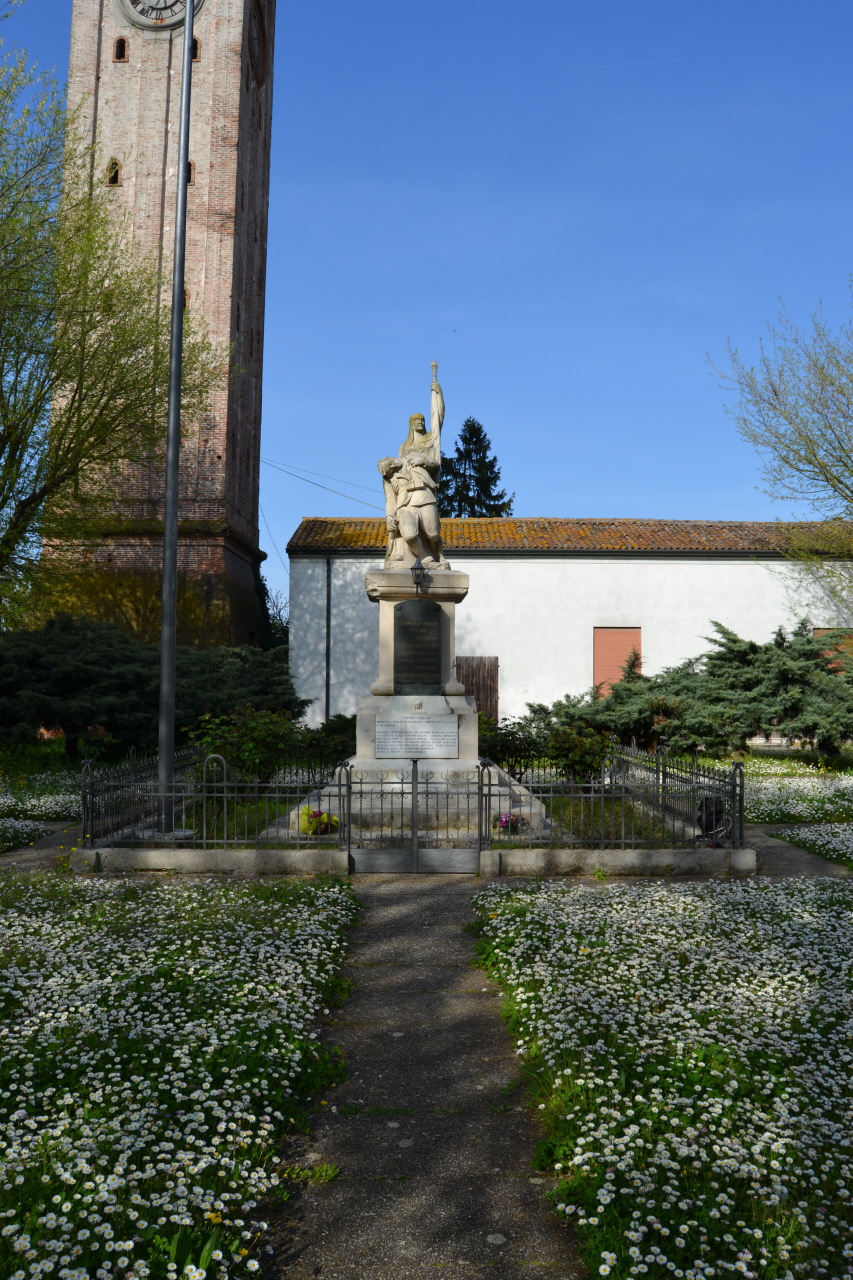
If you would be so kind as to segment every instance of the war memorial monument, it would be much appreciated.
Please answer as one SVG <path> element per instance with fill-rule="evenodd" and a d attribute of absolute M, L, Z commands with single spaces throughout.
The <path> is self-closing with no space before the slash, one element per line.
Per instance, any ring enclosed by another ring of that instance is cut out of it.
<path fill-rule="evenodd" d="M 482 821 L 477 707 L 455 675 L 455 610 L 469 592 L 469 575 L 453 569 L 443 555 L 437 495 L 445 405 L 433 362 L 429 431 L 423 414 L 413 414 L 398 455 L 379 460 L 386 505 L 387 551 L 383 567 L 365 574 L 366 595 L 379 605 L 378 676 L 358 701 L 356 755 L 345 764 L 351 871 L 479 871 Z M 495 799 L 511 805 L 511 791 L 525 791 L 494 766 L 487 769 Z M 316 804 L 335 813 L 341 788 L 332 785 L 317 793 Z"/>

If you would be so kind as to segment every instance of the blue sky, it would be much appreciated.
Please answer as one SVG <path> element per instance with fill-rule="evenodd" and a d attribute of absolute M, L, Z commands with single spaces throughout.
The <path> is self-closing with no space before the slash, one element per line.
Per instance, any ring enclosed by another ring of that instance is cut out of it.
<path fill-rule="evenodd" d="M 792 514 L 760 493 L 755 454 L 737 438 L 706 357 L 722 360 L 727 339 L 751 358 L 781 299 L 804 322 L 820 301 L 836 324 L 849 315 L 853 7 L 838 0 L 804 3 L 707 0 L 592 5 L 574 0 L 395 0 L 290 2 L 278 12 L 262 454 L 367 502 L 380 502 L 375 460 L 400 446 L 409 413 L 428 408 L 429 362 L 436 358 L 447 404 L 446 452 L 467 414 L 480 418 L 492 439 L 519 515 L 764 519 Z M 370 514 L 370 508 L 264 467 L 261 535 L 270 585 L 287 593 L 287 574 L 278 555 L 302 515 Z M 28 0 L 3 32 L 65 78 L 71 0 Z"/>

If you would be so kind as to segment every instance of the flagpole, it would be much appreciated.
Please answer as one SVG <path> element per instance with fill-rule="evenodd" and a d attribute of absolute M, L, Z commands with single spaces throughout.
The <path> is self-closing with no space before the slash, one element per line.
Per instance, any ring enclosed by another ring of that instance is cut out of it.
<path fill-rule="evenodd" d="M 179 477 L 184 310 L 185 306 L 185 263 L 194 10 L 194 0 L 186 0 L 183 38 L 173 263 L 164 503 L 158 754 L 158 778 L 161 801 L 161 830 L 166 833 L 174 830 L 174 803 L 172 787 L 174 776 L 176 683 L 176 617 Z"/>

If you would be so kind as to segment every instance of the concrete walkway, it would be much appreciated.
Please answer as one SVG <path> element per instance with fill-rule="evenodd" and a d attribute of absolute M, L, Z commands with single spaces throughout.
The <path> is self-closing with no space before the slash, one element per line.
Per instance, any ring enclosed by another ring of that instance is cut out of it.
<path fill-rule="evenodd" d="M 326 1184 L 295 1184 L 295 1196 L 271 1224 L 276 1253 L 265 1268 L 267 1276 L 291 1279 L 320 1276 L 330 1280 L 421 1280 L 443 1270 L 475 1277 L 515 1280 L 540 1274 L 562 1280 L 583 1276 L 570 1236 L 543 1199 L 554 1180 L 529 1168 L 539 1135 L 531 1110 L 524 1104 L 516 1055 L 500 1016 L 497 989 L 472 963 L 472 942 L 461 926 L 472 918 L 470 899 L 485 883 L 471 876 L 355 877 L 356 890 L 367 908 L 363 925 L 352 934 L 346 973 L 357 982 L 352 997 L 331 1017 L 325 1036 L 340 1047 L 348 1065 L 348 1081 L 316 1098 L 318 1117 L 310 1138 L 294 1140 L 286 1159 L 307 1167 L 323 1161 L 341 1166 L 339 1178 Z"/>
<path fill-rule="evenodd" d="M 745 843 L 757 852 L 757 874 L 761 876 L 808 877 L 848 877 L 851 873 L 847 868 L 773 837 L 771 833 L 783 827 L 790 827 L 797 824 L 748 824 L 745 829 Z"/>
<path fill-rule="evenodd" d="M 82 826 L 80 822 L 45 821 L 43 825 L 50 828 L 49 834 L 30 844 L 0 855 L 0 870 L 26 872 L 44 870 L 55 870 L 59 868 L 73 849 L 79 845 L 82 834 Z"/>

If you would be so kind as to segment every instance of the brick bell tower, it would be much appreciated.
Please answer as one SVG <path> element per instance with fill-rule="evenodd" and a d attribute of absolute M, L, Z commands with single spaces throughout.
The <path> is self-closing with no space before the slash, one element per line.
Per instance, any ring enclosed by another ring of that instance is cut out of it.
<path fill-rule="evenodd" d="M 179 642 L 202 644 L 255 644 L 263 626 L 256 568 L 266 555 L 258 547 L 259 462 L 275 0 L 195 0 L 186 277 L 187 306 L 203 317 L 215 345 L 232 353 L 237 376 L 214 392 L 206 420 L 190 425 L 182 443 L 179 519 Z M 182 36 L 186 0 L 73 0 L 69 97 L 96 139 L 104 166 L 100 175 L 129 219 L 135 241 L 160 261 L 166 281 L 170 276 L 173 246 Z M 116 620 L 128 623 L 144 640 L 158 633 L 164 478 L 159 469 L 127 466 L 114 515 L 98 533 L 88 566 L 89 579 L 98 584 L 96 614 L 109 617 L 108 598 L 114 597 Z"/>

